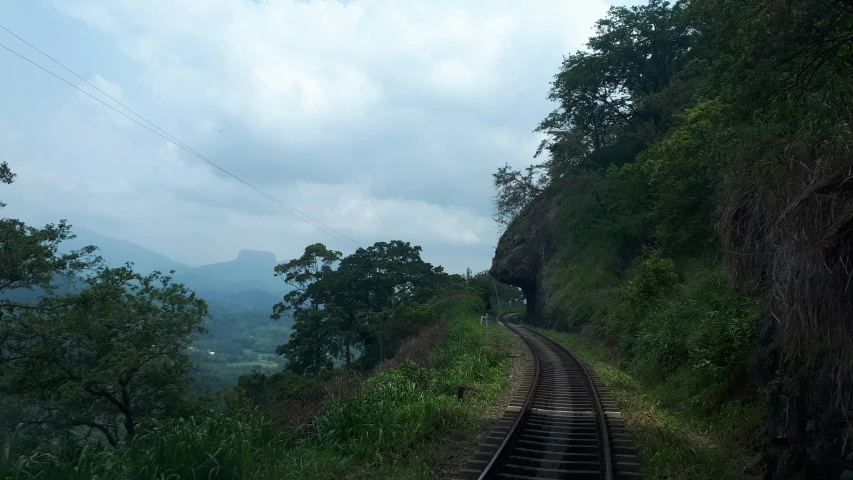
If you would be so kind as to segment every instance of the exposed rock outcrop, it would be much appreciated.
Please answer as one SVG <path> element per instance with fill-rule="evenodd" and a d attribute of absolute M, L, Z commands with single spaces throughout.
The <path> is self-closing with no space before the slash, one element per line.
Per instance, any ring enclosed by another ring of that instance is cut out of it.
<path fill-rule="evenodd" d="M 274 253 L 266 251 L 246 250 L 240 250 L 236 260 L 240 262 L 247 262 L 265 265 L 276 265 L 276 258 Z"/>
<path fill-rule="evenodd" d="M 790 232 L 778 233 L 773 242 L 751 241 L 746 243 L 757 251 L 726 244 L 729 251 L 742 253 L 743 259 L 728 259 L 741 282 L 748 285 L 761 285 L 768 289 L 771 310 L 755 350 L 757 363 L 748 367 L 755 389 L 767 392 L 765 442 L 766 480 L 788 480 L 794 478 L 822 480 L 853 480 L 853 454 L 851 450 L 853 435 L 853 380 L 850 343 L 853 290 L 849 287 L 853 245 L 852 221 L 830 232 L 804 236 L 804 242 L 814 237 L 832 239 L 825 248 L 815 249 L 808 245 L 778 249 Z M 499 281 L 520 287 L 526 296 L 529 322 L 542 324 L 545 304 L 559 286 L 549 283 L 546 266 L 566 245 L 558 222 L 559 198 L 554 190 L 544 194 L 509 226 L 499 241 L 490 272 Z M 801 214 L 804 219 L 818 218 L 827 209 L 821 208 Z M 849 215 L 851 196 L 836 204 Z M 773 223 L 775 229 L 786 225 Z M 774 252 L 773 258 L 762 252 Z"/>
<path fill-rule="evenodd" d="M 544 268 L 546 263 L 558 250 L 556 214 L 556 202 L 554 196 L 546 192 L 537 200 L 535 204 L 513 222 L 502 235 L 497 246 L 490 273 L 501 282 L 521 288 L 527 301 L 527 310 L 529 321 L 537 322 L 541 318 L 545 302 L 550 293 L 545 281 Z"/>
<path fill-rule="evenodd" d="M 803 478 L 827 480 L 843 479 L 847 471 L 853 472 L 853 454 L 849 454 L 850 447 L 845 440 L 846 421 L 838 412 L 833 410 L 833 390 L 840 388 L 841 394 L 849 394 L 851 385 L 838 384 L 833 376 L 832 362 L 824 361 L 814 365 L 809 374 L 804 373 L 794 378 L 786 377 L 781 370 L 785 365 L 780 361 L 777 341 L 778 320 L 771 315 L 767 320 L 758 345 L 759 361 L 758 368 L 762 383 L 769 388 L 765 459 L 767 467 L 765 479 L 770 480 L 785 480 L 796 476 L 794 472 L 802 472 Z"/>

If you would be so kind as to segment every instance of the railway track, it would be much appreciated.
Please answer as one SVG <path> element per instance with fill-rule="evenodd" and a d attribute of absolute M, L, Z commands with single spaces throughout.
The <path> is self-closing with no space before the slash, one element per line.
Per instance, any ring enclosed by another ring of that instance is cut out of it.
<path fill-rule="evenodd" d="M 566 349 L 546 336 L 518 324 L 504 321 L 504 326 L 521 339 L 526 347 L 526 362 L 521 386 L 503 416 L 458 475 L 459 479 L 565 479 L 589 480 L 640 479 L 639 469 L 630 439 L 615 402 L 597 375 Z M 511 314 L 500 318 L 510 320 Z"/>

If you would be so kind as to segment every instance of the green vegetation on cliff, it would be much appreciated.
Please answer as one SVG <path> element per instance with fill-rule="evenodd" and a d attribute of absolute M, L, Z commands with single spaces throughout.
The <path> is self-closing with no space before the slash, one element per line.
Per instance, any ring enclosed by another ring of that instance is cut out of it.
<path fill-rule="evenodd" d="M 506 166 L 495 173 L 496 219 L 509 225 L 499 246 L 493 274 L 526 290 L 533 320 L 558 329 L 586 329 L 617 350 L 627 369 L 645 381 L 677 386 L 674 401 L 712 416 L 732 402 L 756 401 L 769 392 L 768 455 L 771 479 L 801 470 L 811 478 L 838 478 L 850 443 L 843 440 L 851 410 L 849 384 L 853 366 L 848 315 L 853 303 L 848 286 L 853 248 L 853 192 L 849 187 L 853 140 L 853 5 L 843 0 L 697 0 L 673 3 L 655 0 L 638 7 L 615 7 L 599 22 L 586 50 L 566 57 L 549 94 L 559 107 L 537 127 L 546 137 L 539 149 L 546 159 L 520 173 Z M 783 411 L 798 411 L 802 418 L 785 417 Z"/>
<path fill-rule="evenodd" d="M 593 339 L 581 338 L 577 335 L 540 329 L 544 333 L 561 343 L 593 367 L 619 405 L 621 414 L 636 442 L 636 450 L 644 479 L 651 480 L 682 478 L 697 480 L 732 480 L 756 477 L 760 469 L 761 454 L 750 446 L 756 442 L 755 424 L 763 417 L 762 405 L 731 402 L 724 405 L 712 416 L 702 415 L 685 402 L 678 382 L 661 382 L 645 379 L 622 368 L 618 356 Z"/>

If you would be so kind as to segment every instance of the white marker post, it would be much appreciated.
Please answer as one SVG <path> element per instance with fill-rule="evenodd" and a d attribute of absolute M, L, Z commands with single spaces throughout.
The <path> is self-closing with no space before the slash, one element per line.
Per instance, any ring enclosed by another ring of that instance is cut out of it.
<path fill-rule="evenodd" d="M 485 329 L 485 342 L 487 345 L 489 338 L 489 333 L 488 335 L 489 327 L 489 314 L 487 313 L 486 312 L 485 319 L 486 324 Z"/>

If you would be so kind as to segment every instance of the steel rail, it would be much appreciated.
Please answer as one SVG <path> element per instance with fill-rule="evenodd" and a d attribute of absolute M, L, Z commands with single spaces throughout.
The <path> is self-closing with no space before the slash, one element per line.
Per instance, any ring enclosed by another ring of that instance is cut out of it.
<path fill-rule="evenodd" d="M 509 430 L 501 443 L 479 476 L 477 480 L 485 480 L 492 477 L 501 463 L 501 457 L 505 454 L 524 421 L 536 396 L 540 375 L 540 354 L 532 342 L 518 330 L 523 329 L 566 353 L 583 373 L 584 382 L 589 391 L 598 421 L 597 426 L 602 456 L 601 464 L 605 480 L 613 480 L 613 467 L 609 433 L 605 414 L 600 397 L 588 369 L 571 351 L 542 333 L 520 324 L 511 325 L 502 318 L 514 314 L 502 314 L 497 319 L 524 341 L 529 347 L 534 359 L 535 367 L 534 377 L 523 405 Z"/>
<path fill-rule="evenodd" d="M 576 355 L 564 346 L 547 336 L 535 330 L 529 328 L 525 326 L 520 326 L 535 334 L 563 350 L 578 364 L 583 372 L 593 397 L 594 403 L 599 421 L 599 427 L 601 434 L 602 447 L 604 458 L 604 466 L 605 480 L 613 480 L 613 469 L 608 429 L 604 412 L 599 395 L 586 366 L 578 359 Z"/>
<path fill-rule="evenodd" d="M 534 377 L 528 392 L 527 397 L 516 418 L 506 436 L 478 478 L 478 480 L 485 480 L 492 472 L 493 468 L 514 436 L 523 419 L 525 413 L 529 410 L 530 404 L 534 398 L 540 374 L 540 363 L 538 354 L 532 346 L 521 334 L 517 336 L 523 339 L 528 345 L 533 356 L 534 362 Z M 518 332 L 506 322 L 501 322 L 508 328 L 516 332 Z M 498 322 L 504 316 L 509 314 L 501 314 L 498 318 Z"/>

